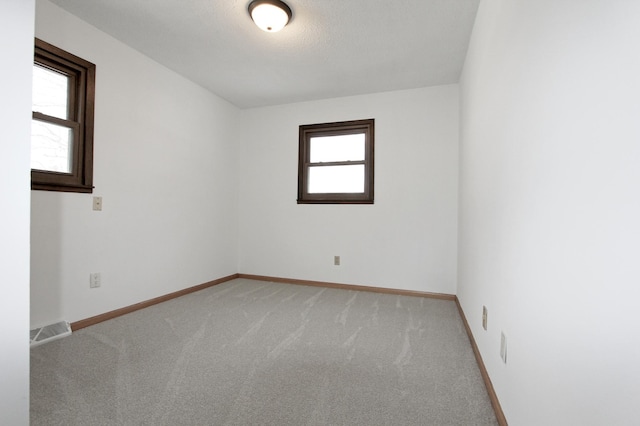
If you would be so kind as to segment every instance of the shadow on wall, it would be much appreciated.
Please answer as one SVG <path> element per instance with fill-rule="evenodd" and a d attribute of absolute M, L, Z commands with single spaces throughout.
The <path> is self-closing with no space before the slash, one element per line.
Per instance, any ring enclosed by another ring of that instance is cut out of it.
<path fill-rule="evenodd" d="M 62 234 L 63 220 L 62 197 L 58 193 L 42 191 L 31 191 L 31 210 L 30 289 L 30 296 L 31 328 L 44 326 L 46 321 L 52 318 L 61 320 L 62 310 L 62 255 L 63 247 Z"/>

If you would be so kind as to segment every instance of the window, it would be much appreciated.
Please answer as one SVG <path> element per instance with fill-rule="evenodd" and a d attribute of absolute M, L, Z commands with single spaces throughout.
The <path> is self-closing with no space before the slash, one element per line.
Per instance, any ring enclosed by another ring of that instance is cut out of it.
<path fill-rule="evenodd" d="M 299 135 L 298 203 L 353 204 L 372 204 L 374 200 L 374 119 L 362 120 L 299 126 Z"/>
<path fill-rule="evenodd" d="M 35 38 L 32 102 L 31 171 L 31 189 L 90 193 L 93 189 L 93 128 L 95 85 L 95 65 L 45 42 Z"/>

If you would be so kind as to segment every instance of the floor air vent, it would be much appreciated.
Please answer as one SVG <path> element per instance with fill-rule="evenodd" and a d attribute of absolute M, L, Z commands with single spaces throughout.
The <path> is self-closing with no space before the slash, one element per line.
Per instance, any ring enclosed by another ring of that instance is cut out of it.
<path fill-rule="evenodd" d="M 33 347 L 58 339 L 71 335 L 72 331 L 70 325 L 67 321 L 62 321 L 60 322 L 31 330 L 30 331 L 30 346 Z"/>

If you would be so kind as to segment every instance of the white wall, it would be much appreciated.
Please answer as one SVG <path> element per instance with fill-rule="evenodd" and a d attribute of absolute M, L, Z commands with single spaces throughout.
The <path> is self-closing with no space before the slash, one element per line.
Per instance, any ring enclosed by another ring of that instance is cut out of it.
<path fill-rule="evenodd" d="M 11 0 L 0 2 L 0 42 L 3 60 L 2 77 L 0 81 L 2 129 L 0 144 L 3 153 L 0 157 L 0 194 L 2 214 L 0 225 L 0 280 L 3 295 L 0 299 L 0 335 L 2 339 L 0 354 L 1 377 L 0 384 L 0 425 L 29 425 L 29 345 L 28 341 L 29 319 L 29 229 L 30 158 L 31 74 L 33 59 L 33 26 L 34 0 Z"/>
<path fill-rule="evenodd" d="M 425 89 L 402 91 L 246 110 L 242 111 L 243 147 L 240 157 L 240 252 L 239 271 L 243 273 L 454 294 L 456 286 L 458 111 L 458 86 L 451 85 Z M 375 118 L 375 205 L 297 205 L 298 125 Z M 333 255 L 341 255 L 342 266 L 333 266 Z"/>
<path fill-rule="evenodd" d="M 38 0 L 36 7 L 36 36 L 96 64 L 97 68 L 94 149 L 94 195 L 103 197 L 103 212 L 92 212 L 92 195 L 33 191 L 32 202 L 31 325 L 36 326 L 63 319 L 75 321 L 235 273 L 237 266 L 237 203 L 236 124 L 238 109 L 45 0 Z M 102 288 L 89 289 L 89 275 L 92 271 L 102 273 Z"/>
<path fill-rule="evenodd" d="M 461 82 L 461 184 L 458 294 L 510 425 L 612 425 L 637 424 L 640 413 L 640 318 L 637 314 L 640 276 L 640 127 L 640 3 L 636 1 L 483 0 L 479 10 Z M 502 364 L 499 355 L 501 329 L 508 338 L 508 364 Z M 482 304 L 489 308 L 489 329 L 485 332 L 481 327 Z"/>

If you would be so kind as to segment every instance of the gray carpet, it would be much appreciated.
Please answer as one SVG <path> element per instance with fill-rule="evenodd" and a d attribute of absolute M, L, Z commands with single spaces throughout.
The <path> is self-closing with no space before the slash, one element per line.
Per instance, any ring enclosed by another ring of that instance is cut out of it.
<path fill-rule="evenodd" d="M 74 332 L 72 336 L 31 349 L 31 425 L 493 425 L 497 424 L 468 339 L 454 302 L 421 298 L 282 284 L 238 279 Z"/>

